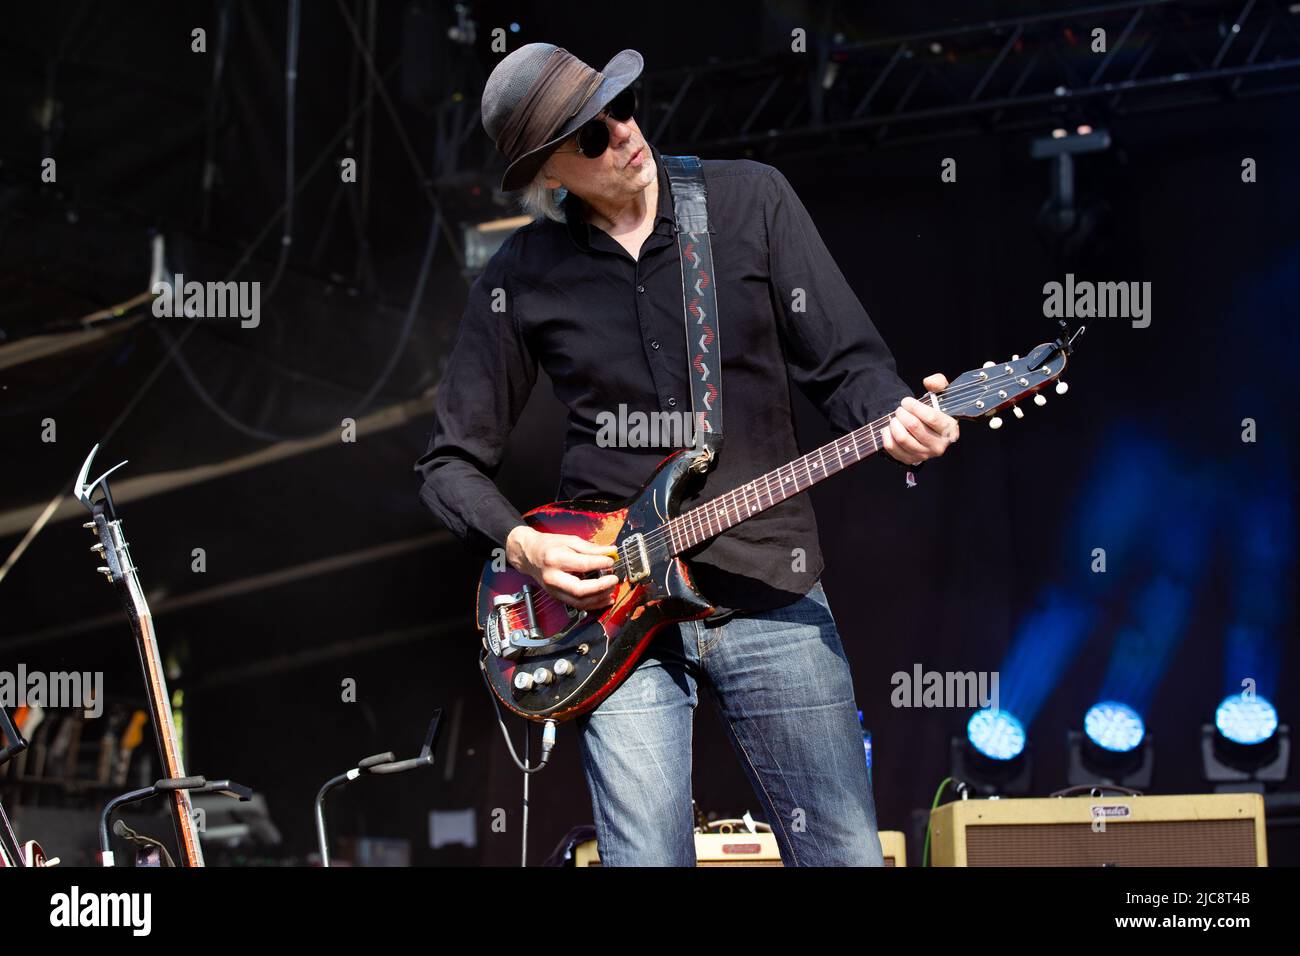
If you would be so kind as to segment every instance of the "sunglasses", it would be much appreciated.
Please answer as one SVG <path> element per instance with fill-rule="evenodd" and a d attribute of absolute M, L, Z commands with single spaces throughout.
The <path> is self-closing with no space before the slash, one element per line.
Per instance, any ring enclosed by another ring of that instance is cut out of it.
<path fill-rule="evenodd" d="M 558 150 L 554 152 L 577 153 L 587 158 L 593 159 L 602 155 L 609 145 L 609 129 L 605 119 L 606 115 L 623 123 L 632 118 L 638 106 L 635 91 L 629 88 L 620 93 L 595 117 L 584 124 L 576 131 L 577 149 Z"/>

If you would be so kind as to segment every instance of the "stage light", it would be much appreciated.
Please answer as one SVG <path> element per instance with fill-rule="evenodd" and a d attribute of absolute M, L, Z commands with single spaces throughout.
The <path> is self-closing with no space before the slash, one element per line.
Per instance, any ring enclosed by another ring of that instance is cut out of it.
<path fill-rule="evenodd" d="M 1141 716 L 1131 707 L 1118 701 L 1105 701 L 1093 705 L 1086 713 L 1084 723 L 1085 732 L 1089 740 L 1104 750 L 1115 753 L 1129 753 L 1140 745 L 1145 735 L 1145 728 Z"/>
<path fill-rule="evenodd" d="M 1092 705 L 1084 715 L 1084 731 L 1072 729 L 1067 732 L 1068 765 L 1067 780 L 1071 786 L 1109 785 L 1142 788 L 1150 786 L 1154 762 L 1154 745 L 1146 732 L 1142 717 L 1132 706 L 1115 700 L 1105 700 Z"/>
<path fill-rule="evenodd" d="M 1261 744 L 1273 736 L 1279 726 L 1276 709 L 1268 700 L 1256 694 L 1237 693 L 1226 697 L 1217 707 L 1215 717 L 1215 726 L 1225 739 L 1235 744 L 1246 746 Z"/>
<path fill-rule="evenodd" d="M 1092 128 L 1090 125 L 1084 124 L 1077 127 L 1076 132 L 1079 135 L 1088 135 L 1092 133 Z"/>
<path fill-rule="evenodd" d="M 950 775 L 981 796 L 1023 796 L 1029 793 L 1032 781 L 1031 750 L 1022 720 L 1008 710 L 986 708 L 975 712 L 968 721 L 965 736 L 953 735 L 950 741 Z"/>
<path fill-rule="evenodd" d="M 1026 736 L 1021 722 L 1007 711 L 985 708 L 975 713 L 967 724 L 967 737 L 971 744 L 979 753 L 992 760 L 1007 761 L 1015 759 L 1024 751 Z"/>
<path fill-rule="evenodd" d="M 1051 135 L 1053 139 L 1064 139 L 1068 134 L 1064 128 L 1056 128 L 1052 130 Z"/>
<path fill-rule="evenodd" d="M 1290 766 L 1290 727 L 1279 722 L 1277 711 L 1270 701 L 1255 693 L 1234 693 L 1223 699 L 1216 708 L 1214 725 L 1202 725 L 1202 763 L 1206 780 L 1213 784 L 1216 792 L 1264 792 L 1265 788 L 1281 786 L 1288 778 Z"/>

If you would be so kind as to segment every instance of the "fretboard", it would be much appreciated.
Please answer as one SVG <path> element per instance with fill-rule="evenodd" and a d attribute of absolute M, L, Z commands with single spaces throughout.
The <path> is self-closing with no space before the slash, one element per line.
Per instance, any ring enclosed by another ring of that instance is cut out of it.
<path fill-rule="evenodd" d="M 882 434 L 894 417 L 893 413 L 865 425 L 809 453 L 676 517 L 667 524 L 673 553 L 680 553 L 724 532 L 730 528 L 810 488 L 819 482 L 869 457 L 884 448 Z M 920 401 L 935 403 L 933 393 L 927 393 Z"/>

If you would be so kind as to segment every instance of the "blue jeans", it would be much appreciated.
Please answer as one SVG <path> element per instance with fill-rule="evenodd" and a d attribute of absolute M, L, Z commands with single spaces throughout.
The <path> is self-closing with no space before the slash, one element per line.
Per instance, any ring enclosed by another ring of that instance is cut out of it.
<path fill-rule="evenodd" d="M 729 736 L 775 836 L 785 866 L 884 865 L 850 671 L 825 593 L 819 581 L 804 597 L 783 608 L 728 620 L 710 629 L 694 620 L 661 630 L 629 678 L 593 712 L 578 719 L 583 766 L 591 794 L 601 864 L 608 866 L 695 866 L 691 802 L 692 730 L 699 678 L 707 679 Z"/>

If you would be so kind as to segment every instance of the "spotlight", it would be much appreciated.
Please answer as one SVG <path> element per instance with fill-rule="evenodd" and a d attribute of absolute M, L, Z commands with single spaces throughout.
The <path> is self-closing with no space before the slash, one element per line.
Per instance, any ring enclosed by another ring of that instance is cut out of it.
<path fill-rule="evenodd" d="M 1104 750 L 1116 753 L 1128 753 L 1141 743 L 1145 733 L 1143 721 L 1136 711 L 1127 705 L 1116 701 L 1105 701 L 1092 706 L 1085 715 L 1084 728 L 1088 739 Z"/>
<path fill-rule="evenodd" d="M 1220 734 L 1230 742 L 1246 746 L 1260 744 L 1271 738 L 1278 728 L 1277 711 L 1268 700 L 1255 694 L 1249 695 L 1238 693 L 1225 698 L 1216 709 L 1215 724 Z"/>
<path fill-rule="evenodd" d="M 1143 719 L 1134 708 L 1120 701 L 1108 700 L 1095 703 L 1084 716 L 1084 731 L 1070 730 L 1067 735 L 1069 762 L 1067 778 L 1071 786 L 1103 784 L 1142 788 L 1150 785 L 1153 766 L 1153 744 L 1146 734 Z"/>
<path fill-rule="evenodd" d="M 1014 759 L 1023 752 L 1025 745 L 1025 733 L 1021 722 L 1009 712 L 985 708 L 976 712 L 967 724 L 967 736 L 972 746 L 980 753 L 993 760 L 1005 761 Z"/>
<path fill-rule="evenodd" d="M 954 736 L 950 743 L 950 759 L 951 775 L 982 795 L 1026 795 L 1029 791 L 1031 776 L 1030 750 L 1022 721 L 1007 710 L 985 708 L 974 713 L 968 721 L 964 737 Z"/>
<path fill-rule="evenodd" d="M 1279 723 L 1277 712 L 1272 703 L 1257 694 L 1237 693 L 1224 698 L 1216 708 L 1214 725 L 1202 725 L 1202 762 L 1206 780 L 1213 784 L 1216 792 L 1263 792 L 1267 785 L 1286 781 L 1289 771 L 1290 742 L 1288 726 Z"/>

